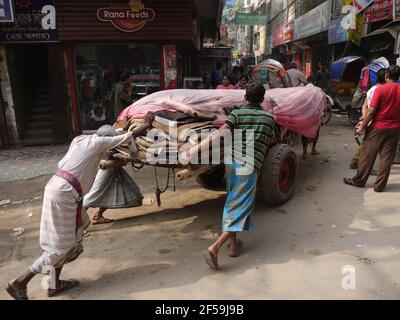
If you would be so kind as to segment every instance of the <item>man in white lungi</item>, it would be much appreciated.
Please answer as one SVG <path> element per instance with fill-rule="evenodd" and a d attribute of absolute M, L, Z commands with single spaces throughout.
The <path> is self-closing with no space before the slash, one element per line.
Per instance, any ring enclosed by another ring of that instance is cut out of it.
<path fill-rule="evenodd" d="M 50 275 L 47 293 L 50 297 L 79 285 L 77 280 L 60 281 L 60 274 L 64 265 L 76 259 L 83 251 L 82 243 L 84 230 L 89 224 L 89 219 L 86 212 L 82 210 L 82 199 L 90 190 L 98 170 L 99 163 L 107 151 L 123 144 L 131 144 L 134 134 L 143 133 L 150 128 L 153 115 L 148 114 L 146 118 L 146 124 L 139 128 L 136 132 L 120 135 L 110 126 L 103 126 L 93 135 L 81 135 L 73 140 L 67 153 L 59 163 L 57 172 L 46 185 L 43 202 L 40 232 L 40 245 L 44 252 L 29 268 L 23 275 L 8 284 L 6 290 L 15 300 L 27 300 L 27 285 L 35 275 L 41 273 Z"/>

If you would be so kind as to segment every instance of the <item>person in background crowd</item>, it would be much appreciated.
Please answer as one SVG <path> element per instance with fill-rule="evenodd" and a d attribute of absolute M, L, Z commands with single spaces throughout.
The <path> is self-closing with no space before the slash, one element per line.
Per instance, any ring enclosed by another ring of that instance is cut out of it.
<path fill-rule="evenodd" d="M 125 108 L 129 106 L 132 102 L 133 101 L 132 96 L 133 88 L 130 81 L 128 77 L 124 76 L 122 76 L 118 85 L 118 92 L 116 87 L 115 96 L 115 102 L 119 102 L 119 109 L 115 109 L 115 112 L 119 112 L 115 116 L 118 117 L 121 111 Z"/>
<path fill-rule="evenodd" d="M 218 85 L 216 89 L 226 89 L 230 90 L 235 89 L 231 82 L 231 77 L 229 75 L 225 75 L 223 78 L 222 84 Z"/>
<path fill-rule="evenodd" d="M 232 70 L 232 84 L 236 86 L 239 82 L 241 78 L 241 74 L 238 66 L 234 66 Z"/>
<path fill-rule="evenodd" d="M 308 84 L 312 84 L 312 85 L 316 86 L 316 79 L 315 77 L 311 75 L 311 77 L 310 75 L 307 79 Z"/>
<path fill-rule="evenodd" d="M 201 89 L 205 89 L 205 87 L 204 83 L 200 81 L 196 81 L 195 83 L 194 81 L 193 89 L 197 89 L 197 90 Z"/>
<path fill-rule="evenodd" d="M 218 62 L 215 69 L 212 73 L 211 77 L 211 81 L 213 89 L 217 88 L 217 86 L 221 84 L 223 79 L 222 74 L 222 63 Z"/>
<path fill-rule="evenodd" d="M 207 71 L 206 71 L 203 76 L 202 79 L 203 77 L 203 82 L 205 89 L 211 89 L 212 87 L 210 76 L 209 72 Z"/>
<path fill-rule="evenodd" d="M 400 137 L 400 86 L 398 83 L 400 76 L 400 67 L 396 65 L 392 65 L 387 70 L 386 81 L 387 83 L 376 88 L 371 101 L 369 109 L 364 119 L 356 126 L 357 134 L 362 134 L 365 130 L 365 137 L 362 146 L 362 155 L 359 164 L 356 176 L 352 178 L 343 178 L 344 184 L 362 188 L 364 187 L 370 175 L 379 152 L 380 156 L 380 163 L 378 171 L 378 175 L 374 185 L 374 192 L 383 192 L 387 185 L 393 161 L 395 158 Z"/>
<path fill-rule="evenodd" d="M 248 88 L 249 84 L 249 77 L 246 75 L 244 75 L 240 77 L 240 81 L 236 84 L 235 89 L 246 90 Z"/>
<path fill-rule="evenodd" d="M 329 73 L 327 65 L 320 63 L 318 65 L 319 70 L 316 73 L 316 86 L 320 87 L 322 90 L 326 91 L 328 88 L 329 77 Z"/>
<path fill-rule="evenodd" d="M 295 87 L 303 85 L 307 85 L 308 83 L 306 76 L 303 73 L 297 69 L 297 66 L 296 62 L 291 62 L 288 70 L 287 71 L 288 76 L 291 83 L 292 87 Z"/>
<path fill-rule="evenodd" d="M 239 71 L 240 75 L 247 75 L 248 73 L 246 71 L 244 66 L 239 66 Z"/>

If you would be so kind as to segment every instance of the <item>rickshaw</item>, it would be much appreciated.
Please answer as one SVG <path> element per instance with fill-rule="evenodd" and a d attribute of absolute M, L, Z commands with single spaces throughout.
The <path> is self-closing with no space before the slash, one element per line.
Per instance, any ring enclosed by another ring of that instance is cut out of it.
<path fill-rule="evenodd" d="M 266 89 L 284 88 L 288 88 L 292 86 L 291 82 L 284 67 L 280 62 L 273 59 L 268 59 L 255 66 L 252 72 L 252 81 L 263 83 Z M 326 93 L 327 99 L 327 106 L 322 117 L 322 125 L 328 124 L 331 118 L 331 113 L 332 107 L 334 103 L 333 99 Z"/>
<path fill-rule="evenodd" d="M 350 56 L 340 59 L 332 64 L 330 72 L 329 90 L 334 100 L 334 106 L 342 113 L 348 113 L 350 122 L 352 122 L 354 110 L 352 107 L 352 101 L 358 85 L 360 78 L 359 76 L 361 72 L 366 65 L 366 61 L 365 58 L 358 56 Z"/>
<path fill-rule="evenodd" d="M 266 86 L 266 89 L 285 88 L 291 87 L 290 82 L 287 76 L 287 72 L 281 63 L 275 60 L 271 59 L 267 59 L 259 64 L 253 68 L 252 76 L 252 80 L 256 82 L 260 82 Z"/>
<path fill-rule="evenodd" d="M 381 58 L 373 60 L 369 65 L 365 67 L 361 70 L 360 79 L 355 92 L 353 96 L 352 103 L 352 111 L 349 116 L 349 119 L 352 124 L 357 124 L 362 113 L 362 107 L 369 89 L 376 85 L 377 81 L 377 74 L 380 69 L 384 68 L 388 68 L 390 64 L 385 57 L 381 57 Z"/>

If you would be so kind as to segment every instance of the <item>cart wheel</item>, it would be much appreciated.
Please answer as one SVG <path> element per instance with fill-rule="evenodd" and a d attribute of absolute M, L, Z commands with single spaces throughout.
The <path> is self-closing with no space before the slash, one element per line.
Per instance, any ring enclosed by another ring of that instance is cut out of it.
<path fill-rule="evenodd" d="M 224 165 L 217 167 L 210 172 L 205 173 L 200 175 L 196 178 L 197 181 L 203 188 L 213 190 L 225 190 L 226 185 L 225 178 L 225 169 Z"/>
<path fill-rule="evenodd" d="M 288 145 L 282 144 L 278 144 L 271 148 L 266 157 L 262 171 L 259 179 L 258 192 L 264 199 L 268 203 L 274 205 L 278 205 L 286 203 L 293 195 L 298 175 L 298 163 L 296 154 Z"/>
<path fill-rule="evenodd" d="M 323 126 L 328 124 L 330 122 L 332 115 L 332 105 L 328 98 L 327 108 L 324 112 L 323 116 L 321 120 L 321 123 Z"/>

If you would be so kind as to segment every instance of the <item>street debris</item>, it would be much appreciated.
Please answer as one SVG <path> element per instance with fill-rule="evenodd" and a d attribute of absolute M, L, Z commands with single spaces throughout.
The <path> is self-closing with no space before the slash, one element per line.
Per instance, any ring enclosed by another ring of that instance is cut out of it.
<path fill-rule="evenodd" d="M 7 200 L 0 200 L 0 206 L 6 205 L 11 203 L 10 199 L 5 199 Z"/>
<path fill-rule="evenodd" d="M 30 212 L 28 215 L 29 218 L 33 217 L 33 212 Z"/>
<path fill-rule="evenodd" d="M 23 204 L 27 202 L 29 202 L 29 200 L 20 200 L 18 201 L 14 201 L 10 203 L 13 205 L 19 205 Z"/>
<path fill-rule="evenodd" d="M 323 160 L 322 162 L 323 164 L 332 165 L 337 165 L 337 160 L 332 157 L 328 157 L 328 158 Z"/>
<path fill-rule="evenodd" d="M 143 206 L 152 206 L 154 204 L 155 200 L 152 198 L 144 198 L 143 201 Z"/>
<path fill-rule="evenodd" d="M 336 228 L 336 225 L 331 225 L 331 228 Z"/>
<path fill-rule="evenodd" d="M 354 245 L 358 248 L 367 248 L 367 245 L 363 244 Z"/>
<path fill-rule="evenodd" d="M 304 253 L 307 255 L 314 256 L 320 256 L 322 254 L 319 250 L 313 249 L 304 249 Z"/>
<path fill-rule="evenodd" d="M 13 231 L 13 233 L 11 233 L 11 236 L 16 238 L 22 235 L 24 232 L 25 231 L 23 227 L 17 227 L 19 228 L 14 228 Z"/>
<path fill-rule="evenodd" d="M 359 262 L 369 265 L 373 264 L 374 262 L 373 260 L 365 257 L 362 257 L 358 255 L 346 252 L 342 252 L 342 254 L 344 254 L 352 256 L 357 258 Z"/>
<path fill-rule="evenodd" d="M 362 221 L 363 224 L 372 224 L 372 222 L 370 221 Z"/>

